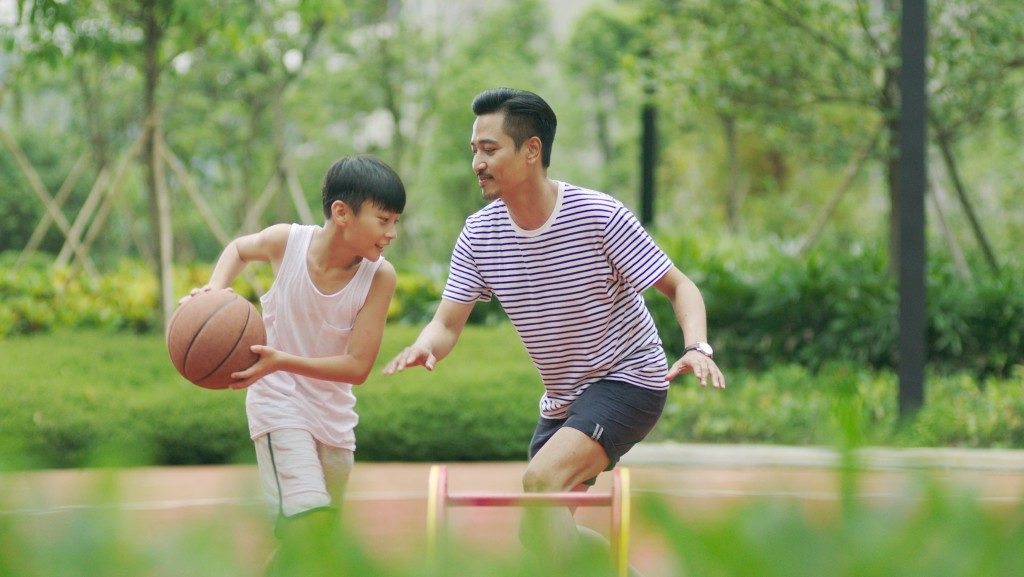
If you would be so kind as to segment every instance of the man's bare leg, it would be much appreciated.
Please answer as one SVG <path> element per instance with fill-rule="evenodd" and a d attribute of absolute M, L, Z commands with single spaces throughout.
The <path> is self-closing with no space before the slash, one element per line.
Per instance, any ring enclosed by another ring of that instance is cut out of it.
<path fill-rule="evenodd" d="M 586 491 L 588 487 L 583 482 L 596 476 L 608 466 L 609 460 L 603 448 L 599 443 L 580 431 L 569 427 L 564 427 L 555 433 L 532 458 L 523 477 L 523 488 L 525 492 L 555 492 Z M 537 542 L 539 538 L 550 546 L 561 548 L 575 546 L 580 536 L 573 518 L 573 508 L 543 507 L 530 511 L 520 528 L 520 540 L 530 548 L 543 544 Z M 543 535 L 529 535 L 529 531 L 542 531 Z"/>

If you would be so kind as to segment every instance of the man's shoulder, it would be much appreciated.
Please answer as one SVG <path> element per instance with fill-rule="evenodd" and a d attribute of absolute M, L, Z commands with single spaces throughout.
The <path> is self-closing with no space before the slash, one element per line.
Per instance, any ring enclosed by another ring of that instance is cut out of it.
<path fill-rule="evenodd" d="M 507 208 L 502 200 L 498 199 L 489 203 L 466 218 L 465 225 L 466 228 L 473 228 L 483 226 L 491 226 L 507 222 Z"/>
<path fill-rule="evenodd" d="M 614 214 L 626 208 L 622 202 L 607 193 L 570 184 L 565 182 L 562 203 L 562 210 L 564 214 L 586 215 L 591 218 L 606 219 L 612 218 Z"/>
<path fill-rule="evenodd" d="M 590 202 L 602 204 L 607 204 L 620 207 L 623 203 L 610 194 L 599 190 L 591 189 L 565 182 L 563 184 L 564 188 L 563 198 L 565 201 L 580 202 Z"/>

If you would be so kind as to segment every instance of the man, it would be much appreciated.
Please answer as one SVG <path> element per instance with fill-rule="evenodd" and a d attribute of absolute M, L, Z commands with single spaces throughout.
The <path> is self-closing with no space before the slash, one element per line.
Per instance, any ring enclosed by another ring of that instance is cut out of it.
<path fill-rule="evenodd" d="M 468 218 L 453 251 L 449 277 L 435 316 L 414 342 L 385 366 L 385 375 L 419 364 L 430 370 L 453 349 L 476 301 L 497 297 L 516 328 L 542 378 L 545 390 L 540 403 L 541 414 L 532 442 L 522 488 L 528 492 L 559 492 L 586 489 L 601 471 L 612 469 L 622 455 L 649 433 L 662 413 L 670 379 L 692 371 L 702 384 L 724 389 L 725 381 L 707 344 L 705 307 L 697 286 L 674 266 L 624 205 L 608 195 L 547 178 L 557 118 L 547 103 L 534 93 L 501 87 L 477 95 L 471 106 L 476 116 L 470 143 L 474 169 L 484 198 L 492 202 Z M 669 367 L 654 323 L 641 294 L 652 285 L 671 300 L 687 345 L 679 359 Z M 575 541 L 577 533 L 571 512 L 564 511 L 553 529 Z"/>

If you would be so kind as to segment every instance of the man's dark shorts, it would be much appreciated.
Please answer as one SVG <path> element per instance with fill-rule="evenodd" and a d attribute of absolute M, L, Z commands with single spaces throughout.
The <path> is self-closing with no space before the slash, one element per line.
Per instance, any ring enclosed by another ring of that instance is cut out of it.
<path fill-rule="evenodd" d="M 531 441 L 529 455 L 531 459 L 557 430 L 564 426 L 575 428 L 602 444 L 610 462 L 606 470 L 611 470 L 623 455 L 652 430 L 662 413 L 667 397 L 668 390 L 652 390 L 614 380 L 600 380 L 591 385 L 570 405 L 565 419 L 552 419 L 540 418 Z M 590 479 L 586 484 L 593 485 L 596 479 Z"/>

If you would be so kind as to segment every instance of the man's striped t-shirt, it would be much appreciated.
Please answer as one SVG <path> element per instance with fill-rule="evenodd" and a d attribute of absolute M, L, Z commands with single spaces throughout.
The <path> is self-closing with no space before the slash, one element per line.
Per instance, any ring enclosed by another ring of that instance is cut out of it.
<path fill-rule="evenodd" d="M 545 224 L 534 230 L 523 230 L 513 222 L 503 201 L 496 200 L 468 218 L 453 251 L 451 267 L 442 298 L 464 303 L 487 301 L 496 296 L 518 332 L 543 381 L 545 392 L 540 401 L 541 414 L 547 418 L 563 418 L 569 405 L 595 380 L 612 379 L 651 389 L 666 389 L 667 361 L 653 320 L 641 295 L 670 269 L 673 264 L 624 205 L 607 194 L 559 182 L 555 209 Z"/>

